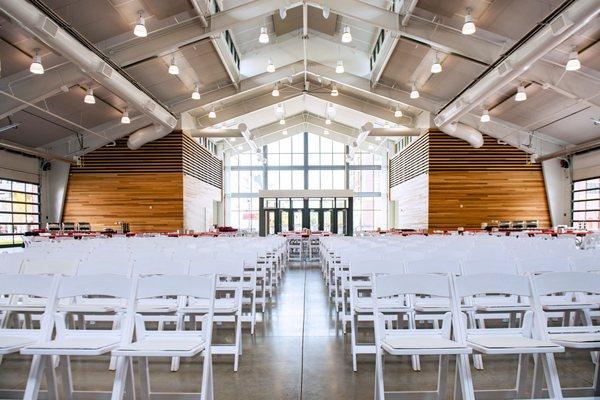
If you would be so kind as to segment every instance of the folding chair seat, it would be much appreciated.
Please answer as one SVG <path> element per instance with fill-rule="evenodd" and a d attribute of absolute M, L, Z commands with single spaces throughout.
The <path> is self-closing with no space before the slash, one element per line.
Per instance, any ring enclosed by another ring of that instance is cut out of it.
<path fill-rule="evenodd" d="M 146 399 L 155 398 L 186 399 L 190 398 L 190 393 L 159 393 L 151 391 L 149 368 L 149 358 L 156 357 L 190 358 L 199 355 L 203 356 L 203 370 L 199 396 L 203 399 L 213 400 L 213 384 L 211 351 L 215 285 L 215 275 L 199 276 L 177 275 L 155 275 L 140 278 L 136 297 L 138 301 L 154 298 L 175 297 L 185 297 L 208 303 L 206 313 L 202 316 L 199 330 L 195 318 L 190 330 L 180 329 L 173 331 L 153 331 L 146 329 L 144 318 L 139 314 L 135 314 L 135 323 L 136 341 L 124 343 L 111 353 L 118 358 L 128 360 L 123 364 L 128 368 L 132 368 L 132 362 L 134 358 L 138 360 L 139 379 L 142 398 Z M 113 400 L 122 399 L 124 385 L 122 381 L 127 372 L 116 376 L 113 391 Z M 185 312 L 178 313 L 179 327 L 183 328 Z"/>
<path fill-rule="evenodd" d="M 552 397 L 560 392 L 560 385 L 557 376 L 553 353 L 563 352 L 564 348 L 551 342 L 540 327 L 543 316 L 533 307 L 524 313 L 520 327 L 506 327 L 490 328 L 486 327 L 472 328 L 467 328 L 465 323 L 460 325 L 467 344 L 479 354 L 496 355 L 512 354 L 519 355 L 519 364 L 516 388 L 506 390 L 484 390 L 491 395 L 522 398 L 525 391 L 525 380 L 528 367 L 529 355 L 534 355 L 542 361 L 535 366 L 542 364 L 545 371 L 546 381 Z M 524 276 L 496 273 L 483 273 L 454 277 L 455 301 L 458 304 L 467 302 L 469 298 L 479 295 L 492 293 L 497 294 L 514 295 L 527 298 L 529 302 L 535 301 L 528 278 Z"/>
<path fill-rule="evenodd" d="M 97 356 L 107 354 L 124 343 L 131 340 L 133 325 L 134 300 L 137 280 L 119 275 L 105 274 L 99 275 L 61 277 L 56 297 L 58 302 L 61 299 L 82 297 L 91 295 L 125 299 L 126 311 L 110 310 L 99 308 L 94 311 L 92 307 L 84 312 L 77 308 L 75 312 L 85 314 L 108 313 L 117 314 L 116 318 L 123 320 L 116 329 L 95 328 L 79 329 L 70 326 L 69 319 L 70 312 L 67 307 L 61 307 L 61 311 L 56 314 L 55 319 L 56 334 L 55 339 L 43 341 L 22 349 L 21 354 L 39 356 L 47 360 L 60 355 L 59 371 L 62 376 L 62 382 L 68 398 L 84 394 L 74 389 L 70 361 L 71 356 Z M 34 386 L 34 382 L 39 381 L 41 371 L 32 371 L 28 380 L 28 389 L 35 393 L 40 390 Z M 116 375 L 121 377 L 127 370 L 123 363 L 116 362 Z M 134 390 L 132 381 L 123 379 L 122 383 L 128 385 L 128 390 L 131 395 Z M 88 395 L 100 396 L 108 392 L 84 392 Z M 30 398 L 37 398 L 36 394 Z"/>
<path fill-rule="evenodd" d="M 437 389 L 432 392 L 424 392 L 418 393 L 427 397 L 441 400 L 446 398 L 448 364 L 450 355 L 456 356 L 457 370 L 456 390 L 460 390 L 463 399 L 474 399 L 472 384 L 468 359 L 471 350 L 464 342 L 464 338 L 459 336 L 454 339 L 451 335 L 452 330 L 460 329 L 459 312 L 458 307 L 453 307 L 442 319 L 442 326 L 438 328 L 387 328 L 384 314 L 378 309 L 378 300 L 382 298 L 397 297 L 405 297 L 418 294 L 433 297 L 442 297 L 451 300 L 450 280 L 447 276 L 431 274 L 396 274 L 390 275 L 373 276 L 373 304 L 375 316 L 376 351 L 375 400 L 384 400 L 389 393 L 394 399 L 403 398 L 414 398 L 418 394 L 414 392 L 386 392 L 384 387 L 383 370 L 384 354 L 398 356 L 439 355 L 439 375 Z"/>
<path fill-rule="evenodd" d="M 538 296 L 567 292 L 579 294 L 591 294 L 600 295 L 600 274 L 585 272 L 555 272 L 530 277 L 533 285 L 534 293 Z M 589 309 L 580 309 L 580 315 L 581 325 L 575 326 L 544 326 L 549 338 L 552 342 L 571 350 L 584 350 L 597 352 L 600 348 L 600 325 L 594 325 L 589 315 Z M 562 388 L 564 395 L 577 396 L 597 396 L 600 392 L 600 364 L 595 356 L 595 374 L 592 387 Z M 541 397 L 543 389 L 539 384 L 534 387 L 536 396 Z M 541 310 L 541 303 L 536 302 L 536 307 Z M 597 307 L 597 303 L 591 307 Z"/>

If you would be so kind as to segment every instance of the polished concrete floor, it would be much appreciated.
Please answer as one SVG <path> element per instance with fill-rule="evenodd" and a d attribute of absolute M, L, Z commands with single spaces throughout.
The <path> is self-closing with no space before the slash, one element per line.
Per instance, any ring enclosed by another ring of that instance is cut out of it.
<path fill-rule="evenodd" d="M 293 268 L 287 271 L 281 286 L 264 316 L 264 322 L 258 324 L 256 334 L 252 337 L 248 331 L 244 331 L 243 352 L 238 373 L 232 371 L 232 356 L 214 356 L 215 396 L 216 400 L 243 399 L 247 400 L 270 399 L 284 400 L 351 399 L 373 399 L 374 363 L 373 356 L 359 356 L 358 372 L 352 372 L 350 352 L 350 336 L 342 334 L 336 323 L 319 270 L 315 268 L 309 269 Z M 422 358 L 422 372 L 412 372 L 408 358 L 386 359 L 386 390 L 433 390 L 437 380 L 437 358 Z M 174 373 L 169 371 L 169 363 L 167 359 L 151 362 L 151 380 L 153 390 L 180 392 L 196 392 L 201 382 L 201 367 L 198 359 L 183 362 L 179 371 Z M 114 375 L 107 369 L 108 357 L 97 359 L 73 359 L 73 372 L 76 389 L 110 390 Z M 507 388 L 514 385 L 517 364 L 516 357 L 485 358 L 485 370 L 473 372 L 476 388 Z M 588 353 L 569 353 L 556 356 L 563 386 L 592 384 L 593 366 Z M 29 365 L 27 358 L 18 355 L 5 358 L 0 366 L 0 388 L 18 388 L 24 386 Z M 216 341 L 227 342 L 232 339 L 230 329 L 217 328 Z M 452 389 L 453 367 L 448 380 Z"/>

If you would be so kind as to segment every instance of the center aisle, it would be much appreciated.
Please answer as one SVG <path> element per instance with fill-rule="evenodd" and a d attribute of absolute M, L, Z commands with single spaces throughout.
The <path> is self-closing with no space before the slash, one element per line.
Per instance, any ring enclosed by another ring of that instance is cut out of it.
<path fill-rule="evenodd" d="M 367 399 L 372 397 L 373 368 L 363 367 L 360 374 L 353 374 L 347 353 L 345 339 L 335 324 L 334 311 L 330 306 L 319 268 L 289 268 L 281 285 L 273 299 L 273 305 L 266 311 L 264 328 L 258 323 L 255 338 L 244 335 L 244 351 L 240 361 L 239 372 L 233 373 L 228 359 L 214 358 L 216 400 L 225 400 L 243 398 L 248 400 L 269 399 L 309 400 L 342 398 L 353 399 Z"/>

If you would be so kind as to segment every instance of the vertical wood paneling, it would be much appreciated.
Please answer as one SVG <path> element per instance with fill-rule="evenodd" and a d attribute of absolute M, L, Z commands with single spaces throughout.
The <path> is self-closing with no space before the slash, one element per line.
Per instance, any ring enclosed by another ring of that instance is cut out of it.
<path fill-rule="evenodd" d="M 117 222 L 122 221 L 128 222 L 132 231 L 142 232 L 155 231 L 172 231 L 183 228 L 183 173 L 147 173 L 141 174 L 113 173 L 83 174 L 71 174 L 68 185 L 63 220 L 75 222 L 81 221 L 90 222 L 93 230 L 101 230 L 105 228 L 117 228 Z"/>

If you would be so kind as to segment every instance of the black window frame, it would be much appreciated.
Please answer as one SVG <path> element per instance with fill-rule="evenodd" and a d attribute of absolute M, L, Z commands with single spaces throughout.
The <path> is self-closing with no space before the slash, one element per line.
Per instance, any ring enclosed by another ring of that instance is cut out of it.
<path fill-rule="evenodd" d="M 0 181 L 6 181 L 11 182 L 11 189 L 0 188 L 1 192 L 11 193 L 11 201 L 0 200 L 0 204 L 11 204 L 11 211 L 0 211 L 0 214 L 5 215 L 11 215 L 11 222 L 0 222 L 0 225 L 10 225 L 13 233 L 6 233 L 0 232 L 0 248 L 4 248 L 19 247 L 23 245 L 23 241 L 15 242 L 15 237 L 22 237 L 24 233 L 17 233 L 15 227 L 18 226 L 29 226 L 36 225 L 39 229 L 41 218 L 41 202 L 40 183 L 13 179 L 4 177 L 0 177 Z M 37 206 L 37 212 L 17 212 L 13 211 L 13 204 L 33 205 Z M 33 195 L 37 196 L 37 202 L 17 201 L 12 200 L 12 193 L 27 195 Z M 21 222 L 14 222 L 14 215 L 24 215 L 26 219 L 28 215 L 33 215 L 37 216 L 37 223 Z M 37 188 L 36 192 L 27 191 L 27 186 L 24 191 L 20 190 L 14 190 L 14 183 L 29 185 L 33 185 Z M 9 236 L 12 240 L 12 243 L 4 243 L 2 239 Z"/>

